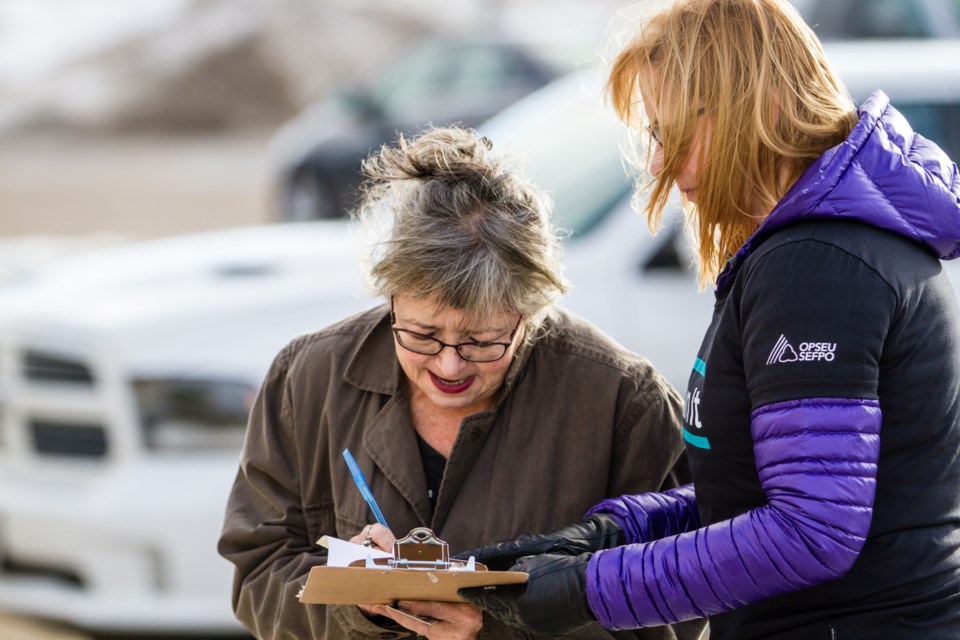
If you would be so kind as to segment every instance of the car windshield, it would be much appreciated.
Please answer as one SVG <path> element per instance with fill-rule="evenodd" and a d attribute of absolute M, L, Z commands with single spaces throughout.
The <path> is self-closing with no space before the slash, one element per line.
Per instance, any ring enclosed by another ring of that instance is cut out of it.
<path fill-rule="evenodd" d="M 573 235 L 584 233 L 597 223 L 613 206 L 631 191 L 631 182 L 621 160 L 621 149 L 626 140 L 626 129 L 603 102 L 590 76 L 576 73 L 504 111 L 479 129 L 493 141 L 495 149 L 499 147 L 518 154 L 529 176 L 550 194 L 555 204 L 554 221 L 557 226 Z"/>
<path fill-rule="evenodd" d="M 952 158 L 960 157 L 960 102 L 934 103 L 914 103 L 906 102 L 893 104 L 907 119 L 915 131 L 938 144 Z"/>
<path fill-rule="evenodd" d="M 794 5 L 823 40 L 846 40 L 877 39 L 881 40 L 904 39 L 956 38 L 960 32 L 960 0 L 793 0 Z"/>
<path fill-rule="evenodd" d="M 929 35 L 921 13 L 916 3 L 899 0 L 861 0 L 852 5 L 850 12 L 849 31 L 845 36 L 853 38 L 921 38 Z"/>
<path fill-rule="evenodd" d="M 435 40 L 421 44 L 380 77 L 380 81 L 367 89 L 367 99 L 381 111 L 386 119 L 392 120 L 409 118 L 431 102 L 456 100 L 489 101 L 488 94 L 527 87 L 531 89 L 543 83 L 535 77 L 539 71 L 533 67 L 534 62 L 510 47 L 490 42 L 451 42 Z"/>

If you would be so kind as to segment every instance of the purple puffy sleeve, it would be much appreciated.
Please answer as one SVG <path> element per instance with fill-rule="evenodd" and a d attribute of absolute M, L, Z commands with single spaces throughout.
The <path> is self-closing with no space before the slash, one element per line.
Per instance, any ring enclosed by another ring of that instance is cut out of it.
<path fill-rule="evenodd" d="M 651 541 L 699 528 L 699 517 L 693 485 L 689 484 L 666 491 L 623 496 L 605 499 L 589 510 L 586 515 L 602 513 L 612 516 L 620 524 L 628 544 Z"/>
<path fill-rule="evenodd" d="M 794 400 L 772 404 L 753 411 L 751 426 L 758 475 L 768 504 L 721 522 L 668 537 L 596 552 L 587 568 L 587 598 L 593 612 L 604 628 L 620 629 L 659 625 L 712 615 L 840 577 L 850 569 L 863 546 L 871 524 L 879 453 L 880 409 L 877 400 L 831 399 Z M 628 526 L 632 516 L 629 502 L 619 503 L 626 511 L 616 516 Z"/>

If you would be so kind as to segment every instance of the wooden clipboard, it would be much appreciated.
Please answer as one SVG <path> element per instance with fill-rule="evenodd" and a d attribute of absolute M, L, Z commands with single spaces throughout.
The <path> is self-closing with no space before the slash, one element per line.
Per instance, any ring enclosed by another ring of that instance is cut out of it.
<path fill-rule="evenodd" d="M 457 592 L 460 588 L 516 584 L 526 583 L 529 575 L 523 572 L 489 571 L 482 564 L 449 559 L 447 543 L 436 538 L 429 528 L 416 528 L 404 538 L 395 542 L 393 557 L 375 560 L 369 559 L 344 567 L 315 566 L 311 569 L 306 583 L 299 595 L 299 601 L 304 604 L 390 604 L 400 600 L 462 602 Z"/>

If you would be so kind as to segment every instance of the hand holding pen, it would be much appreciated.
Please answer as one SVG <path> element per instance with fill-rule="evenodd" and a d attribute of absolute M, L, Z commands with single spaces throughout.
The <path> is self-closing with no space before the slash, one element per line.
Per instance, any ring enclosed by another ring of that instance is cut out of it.
<path fill-rule="evenodd" d="M 369 506 L 381 528 L 376 525 L 368 525 L 364 527 L 360 534 L 351 538 L 350 542 L 357 542 L 366 546 L 376 546 L 385 550 L 390 549 L 395 538 L 379 506 L 376 501 L 363 473 L 349 449 L 344 449 L 343 455 L 355 484 Z"/>
<path fill-rule="evenodd" d="M 395 537 L 387 524 L 384 516 L 371 491 L 364 475 L 349 449 L 344 449 L 343 455 L 355 484 L 377 520 L 377 524 L 368 524 L 356 535 L 351 538 L 350 542 L 372 548 L 377 548 L 384 551 L 391 550 Z M 381 613 L 370 606 L 364 605 L 357 605 L 366 615 L 371 616 L 381 615 Z"/>
<path fill-rule="evenodd" d="M 477 638 L 482 627 L 482 612 L 472 605 L 456 603 L 401 602 L 397 608 L 380 605 L 357 605 L 368 616 L 385 616 L 423 637 L 464 637 Z M 349 541 L 387 551 L 392 550 L 395 537 L 387 524 L 386 520 L 368 485 L 364 474 L 348 449 L 344 449 L 343 454 L 355 483 L 377 520 L 377 524 L 368 524 Z"/>
<path fill-rule="evenodd" d="M 377 522 L 388 528 L 389 526 L 367 483 L 365 476 L 348 448 L 343 450 L 343 456 L 351 473 L 352 477 L 362 496 L 372 510 Z"/>

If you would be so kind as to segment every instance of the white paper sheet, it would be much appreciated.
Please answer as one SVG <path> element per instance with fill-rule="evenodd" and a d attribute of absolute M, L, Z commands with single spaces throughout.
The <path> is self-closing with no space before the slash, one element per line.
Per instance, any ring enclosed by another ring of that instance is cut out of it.
<path fill-rule="evenodd" d="M 392 558 L 394 554 L 335 538 L 331 536 L 322 536 L 317 543 L 328 549 L 327 567 L 347 567 L 353 562 L 359 560 L 365 560 L 368 556 L 374 559 L 385 558 Z"/>

